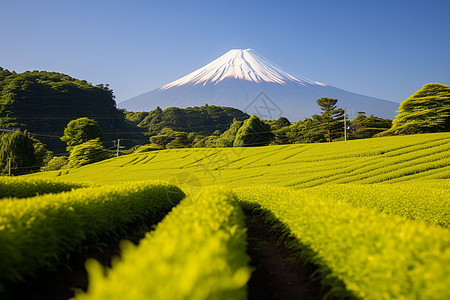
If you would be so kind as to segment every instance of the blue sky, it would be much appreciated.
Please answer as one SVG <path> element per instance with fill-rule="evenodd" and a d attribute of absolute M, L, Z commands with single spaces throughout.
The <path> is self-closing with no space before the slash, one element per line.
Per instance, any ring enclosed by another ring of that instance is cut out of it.
<path fill-rule="evenodd" d="M 14 71 L 39 70 L 56 71 L 95 83 L 109 83 L 119 102 L 159 87 L 199 68 L 233 48 L 252 48 L 273 62 L 295 74 L 354 92 L 393 101 L 400 102 L 429 82 L 450 83 L 450 1 L 345 1 L 147 1 L 143 0 L 109 1 L 92 0 L 66 1 L 0 0 L 0 66 Z"/>

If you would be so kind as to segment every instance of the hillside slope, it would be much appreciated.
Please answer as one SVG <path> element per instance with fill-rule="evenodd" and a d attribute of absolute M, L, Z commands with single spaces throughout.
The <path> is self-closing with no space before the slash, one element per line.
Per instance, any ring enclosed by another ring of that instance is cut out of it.
<path fill-rule="evenodd" d="M 450 177 L 450 132 L 418 135 L 402 136 L 319 144 L 302 144 L 244 148 L 199 148 L 164 150 L 123 156 L 76 169 L 39 173 L 29 176 L 46 177 L 57 177 L 65 180 L 99 182 L 103 183 L 132 180 L 155 179 L 166 180 L 176 184 L 183 184 L 195 188 L 208 185 L 219 184 L 235 187 L 265 184 L 297 188 L 311 187 L 323 184 L 360 183 L 390 183 L 421 179 L 445 179 Z"/>

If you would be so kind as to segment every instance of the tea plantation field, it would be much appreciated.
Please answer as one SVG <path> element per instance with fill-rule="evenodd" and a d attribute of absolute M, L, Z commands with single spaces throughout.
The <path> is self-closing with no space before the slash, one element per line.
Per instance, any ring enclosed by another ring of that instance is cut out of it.
<path fill-rule="evenodd" d="M 74 299 L 256 299 L 249 285 L 253 274 L 259 271 L 259 266 L 254 264 L 249 246 L 248 215 L 260 216 L 271 228 L 270 233 L 278 236 L 283 244 L 297 255 L 293 264 L 313 264 L 316 268 L 310 280 L 319 282 L 323 289 L 322 297 L 369 299 L 450 299 L 450 198 L 449 194 L 450 162 L 450 132 L 317 144 L 303 144 L 241 148 L 181 149 L 165 150 L 122 156 L 79 168 L 34 174 L 14 179 L 0 178 L 0 278 L 0 296 L 13 297 L 8 288 L 64 263 L 64 257 L 78 249 L 94 245 L 106 236 L 117 237 L 131 224 L 142 224 L 147 218 L 166 217 L 136 245 L 129 242 L 123 244 L 121 258 L 114 259 L 108 271 L 92 258 L 86 262 L 89 278 L 88 292 L 77 290 Z"/>
<path fill-rule="evenodd" d="M 193 186 L 222 185 L 233 187 L 267 184 L 286 187 L 299 188 L 311 187 L 326 184 L 359 183 L 363 184 L 404 182 L 413 180 L 446 179 L 450 174 L 449 158 L 450 144 L 450 133 L 392 137 L 319 144 L 305 144 L 239 148 L 198 148 L 166 150 L 123 156 L 76 169 L 40 173 L 31 176 L 41 178 L 57 178 L 63 180 L 104 183 L 148 179 L 177 180 Z"/>

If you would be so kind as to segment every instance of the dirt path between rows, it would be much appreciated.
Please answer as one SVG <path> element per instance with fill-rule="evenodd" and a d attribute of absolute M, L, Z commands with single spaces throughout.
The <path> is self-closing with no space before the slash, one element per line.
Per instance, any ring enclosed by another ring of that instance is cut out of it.
<path fill-rule="evenodd" d="M 253 214 L 249 211 L 244 210 L 246 217 L 246 223 L 248 230 L 247 234 L 248 238 L 248 248 L 247 252 L 251 259 L 251 264 L 255 269 L 248 283 L 248 300 L 264 300 L 275 299 L 279 300 L 302 299 L 321 299 L 326 292 L 321 287 L 320 283 L 309 278 L 316 268 L 311 265 L 304 266 L 299 260 L 294 251 L 285 246 L 286 241 L 282 241 L 279 235 L 273 232 L 272 228 L 261 215 Z"/>
<path fill-rule="evenodd" d="M 248 283 L 248 300 L 264 300 L 275 299 L 279 300 L 300 299 L 321 299 L 325 293 L 319 282 L 310 281 L 310 276 L 315 270 L 314 266 L 309 265 L 303 266 L 294 251 L 285 246 L 278 235 L 274 233 L 270 225 L 266 223 L 264 217 L 245 211 L 248 230 L 248 253 L 251 258 L 251 264 L 255 269 Z M 73 298 L 75 289 L 87 290 L 88 281 L 87 275 L 84 265 L 86 258 L 94 258 L 105 266 L 110 266 L 111 258 L 120 254 L 119 242 L 111 242 L 102 250 L 93 250 L 82 256 L 78 255 L 71 258 L 67 266 L 63 266 L 53 272 L 43 272 L 34 279 L 16 286 L 12 290 L 12 299 L 42 300 L 63 300 Z M 134 232 L 126 238 L 137 244 L 144 235 L 146 231 L 141 229 Z"/>

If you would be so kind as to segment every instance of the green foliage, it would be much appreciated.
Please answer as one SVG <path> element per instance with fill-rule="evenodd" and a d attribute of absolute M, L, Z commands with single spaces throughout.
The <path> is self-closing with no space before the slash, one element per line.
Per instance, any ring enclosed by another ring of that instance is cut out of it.
<path fill-rule="evenodd" d="M 8 159 L 11 159 L 11 171 L 12 175 L 18 175 L 36 171 L 43 165 L 45 160 L 49 153 L 44 147 L 44 145 L 37 140 L 31 137 L 25 132 L 17 131 L 11 134 L 6 133 L 0 136 L 0 173 L 6 174 L 8 173 L 9 165 Z"/>
<path fill-rule="evenodd" d="M 136 126 L 150 113 L 144 112 L 131 112 L 127 111 L 124 109 L 119 109 L 124 115 L 126 121 L 130 124 L 134 126 Z M 157 109 L 160 109 L 158 105 Z"/>
<path fill-rule="evenodd" d="M 192 143 L 191 147 L 196 148 L 216 148 L 217 146 L 217 142 L 219 138 L 218 136 L 214 135 L 208 136 L 200 135 L 196 135 Z"/>
<path fill-rule="evenodd" d="M 183 148 L 190 147 L 190 142 L 188 138 L 188 134 L 185 132 L 176 132 L 174 135 L 174 139 L 167 144 L 166 147 L 167 149 L 176 148 Z"/>
<path fill-rule="evenodd" d="M 107 137 L 113 139 L 123 136 L 116 132 L 127 132 L 127 139 L 142 139 L 137 128 L 126 123 L 123 114 L 117 110 L 113 92 L 107 85 L 99 85 L 95 86 L 83 80 L 79 80 L 60 73 L 40 71 L 29 71 L 22 73 L 18 73 L 6 71 L 0 71 L 0 127 L 16 127 L 28 130 L 29 132 L 62 137 L 65 126 L 72 120 L 79 117 L 87 117 L 95 119 L 104 132 L 112 133 Z M 64 148 L 64 143 L 52 137 L 39 137 L 53 151 L 61 152 Z"/>
<path fill-rule="evenodd" d="M 117 185 L 79 189 L 71 192 L 47 195 L 17 200 L 12 198 L 0 201 L 0 277 L 0 295 L 8 283 L 21 280 L 24 276 L 33 274 L 39 269 L 48 269 L 63 261 L 67 254 L 81 249 L 82 246 L 98 246 L 102 241 L 102 237 L 119 238 L 119 234 L 124 231 L 132 224 L 138 225 L 166 214 L 184 195 L 178 188 L 159 182 L 136 182 Z"/>
<path fill-rule="evenodd" d="M 112 157 L 112 154 L 102 146 L 101 142 L 97 139 L 93 139 L 79 145 L 77 145 L 71 150 L 69 158 L 69 162 L 68 167 L 78 167 L 89 164 L 101 161 L 106 159 Z"/>
<path fill-rule="evenodd" d="M 317 100 L 317 104 L 321 107 L 322 112 L 320 116 L 316 114 L 311 117 L 300 120 L 294 124 L 290 125 L 288 120 L 280 119 L 276 121 L 272 121 L 272 127 L 274 130 L 275 138 L 273 144 L 304 143 L 329 142 L 343 137 L 344 131 L 343 127 L 344 111 L 343 109 L 337 109 L 336 105 L 338 100 L 329 98 L 321 98 Z"/>
<path fill-rule="evenodd" d="M 327 134 L 322 125 L 322 121 L 319 115 L 313 115 L 312 118 L 305 118 L 302 122 L 301 120 L 292 125 L 286 129 L 286 135 L 288 139 L 294 143 L 307 143 L 326 142 L 326 134 Z"/>
<path fill-rule="evenodd" d="M 351 184 L 341 185 L 333 184 L 323 185 L 306 190 L 307 193 L 313 194 L 345 201 L 355 207 L 368 207 L 387 214 L 395 214 L 409 219 L 425 221 L 431 224 L 439 225 L 443 227 L 448 228 L 450 224 L 450 195 L 448 186 L 442 183 L 430 182 L 426 184 L 420 185 L 414 185 L 407 183 L 383 184 Z"/>
<path fill-rule="evenodd" d="M 151 137 L 150 138 L 151 143 L 157 145 L 162 148 L 165 149 L 167 145 L 168 144 L 172 141 L 175 140 L 176 132 L 169 128 L 163 128 L 159 134 Z"/>
<path fill-rule="evenodd" d="M 325 98 L 321 98 L 317 100 L 317 104 L 321 107 L 322 112 L 318 119 L 322 127 L 325 132 L 325 137 L 328 142 L 332 142 L 333 139 L 342 136 L 343 127 L 344 111 L 343 109 L 337 109 L 336 105 L 338 101 L 337 99 Z"/>
<path fill-rule="evenodd" d="M 226 184 L 243 197 L 240 187 L 244 187 L 254 205 L 263 205 L 268 214 L 278 212 L 275 220 L 290 228 L 298 241 L 292 244 L 293 248 L 303 251 L 303 255 L 321 266 L 318 274 L 322 274 L 334 288 L 333 292 L 336 298 L 352 293 L 361 298 L 377 298 L 404 299 L 417 297 L 423 299 L 448 298 L 442 288 L 448 286 L 448 244 L 441 239 L 448 239 L 448 212 L 448 180 L 450 176 L 450 133 L 435 133 L 330 143 L 304 144 L 257 147 L 201 149 L 178 149 L 123 156 L 103 163 L 72 170 L 58 177 L 65 180 L 101 182 L 164 178 L 184 185 L 194 197 L 184 201 L 180 209 L 186 211 L 186 216 L 175 218 L 180 226 L 190 226 L 195 222 L 185 221 L 185 217 L 196 217 L 204 210 L 194 204 L 191 211 L 188 205 L 196 202 L 195 187 L 216 184 Z M 127 260 L 121 270 L 128 270 L 133 283 L 143 282 L 147 277 L 131 271 L 145 269 L 144 257 L 155 255 L 151 261 L 162 261 L 158 246 L 145 251 L 138 247 L 134 259 L 143 266 L 137 269 Z M 58 171 L 27 175 L 32 178 L 57 177 Z M 119 274 L 116 279 L 98 279 L 109 289 L 112 282 L 119 284 Z M 176 278 L 175 267 L 166 267 L 166 278 Z M 191 260 L 183 256 L 184 250 L 178 251 L 174 241 L 171 249 L 186 260 L 195 262 L 197 256 Z M 206 226 L 217 218 L 209 216 L 201 225 Z M 292 189 L 265 188 L 265 186 L 286 186 Z M 126 283 L 129 291 L 140 286 Z M 179 180 L 180 171 L 188 175 Z M 314 187 L 297 193 L 293 190 Z M 180 239 L 190 241 L 186 234 Z M 346 284 L 340 286 L 336 277 Z M 175 288 L 180 288 L 167 279 Z"/>
<path fill-rule="evenodd" d="M 372 115 L 368 116 L 370 117 L 365 116 L 363 112 L 358 112 L 358 116 L 350 122 L 348 122 L 349 126 L 354 126 L 356 130 L 352 131 L 348 131 L 348 139 L 357 139 L 370 138 L 377 134 L 389 129 L 392 125 L 392 120 L 379 118 Z"/>
<path fill-rule="evenodd" d="M 411 134 L 437 132 L 446 132 L 450 131 L 450 87 L 439 83 L 430 83 L 425 85 L 417 92 L 401 103 L 399 113 L 393 121 L 391 129 L 380 134 L 380 136 L 385 135 Z"/>
<path fill-rule="evenodd" d="M 279 119 L 275 120 L 264 121 L 268 124 L 272 126 L 271 127 L 273 131 L 281 129 L 287 127 L 291 125 L 291 123 L 287 118 L 283 117 L 279 117 Z"/>
<path fill-rule="evenodd" d="M 121 156 L 101 164 L 70 170 L 69 174 L 62 174 L 61 179 L 67 180 L 108 182 L 114 180 L 139 180 L 143 177 L 150 179 L 170 179 L 179 172 L 188 172 L 200 180 L 202 185 L 217 184 L 225 184 L 232 187 L 265 184 L 277 185 L 301 188 L 333 183 L 363 183 L 392 182 L 450 178 L 450 133 L 436 133 L 360 140 L 352 140 L 345 142 L 302 144 L 239 148 L 179 149 L 129 156 Z M 46 172 L 40 174 L 26 175 L 36 177 L 56 177 L 60 172 Z"/>
<path fill-rule="evenodd" d="M 277 228 L 287 235 L 295 237 L 296 241 L 291 243 L 291 247 L 300 251 L 306 261 L 319 265 L 317 273 L 322 275 L 322 283 L 332 285 L 331 293 L 338 298 L 344 297 L 349 292 L 361 299 L 448 299 L 450 295 L 448 287 L 450 283 L 450 251 L 450 236 L 447 229 L 409 220 L 393 215 L 381 214 L 368 208 L 354 207 L 345 202 L 315 195 L 310 192 L 294 191 L 286 189 L 262 186 L 236 191 L 239 199 L 255 213 L 262 213 L 272 224 L 280 223 Z"/>
<path fill-rule="evenodd" d="M 274 135 L 271 131 L 271 126 L 267 124 L 260 120 L 258 116 L 252 115 L 249 119 L 245 120 L 243 124 L 236 133 L 236 137 L 232 145 L 236 147 L 261 146 L 266 145 L 270 143 L 274 136 Z"/>
<path fill-rule="evenodd" d="M 146 145 L 143 145 L 136 148 L 133 153 L 141 153 L 160 150 L 164 149 L 160 146 L 156 144 L 150 144 Z"/>
<path fill-rule="evenodd" d="M 68 164 L 68 158 L 65 156 L 55 156 L 48 162 L 46 166 L 42 167 L 41 166 L 41 171 L 48 171 L 59 170 Z"/>
<path fill-rule="evenodd" d="M 64 130 L 64 136 L 60 137 L 62 141 L 66 142 L 67 146 L 67 151 L 72 151 L 73 147 L 87 142 L 87 141 L 99 138 L 103 138 L 103 133 L 95 120 L 83 117 L 69 122 Z"/>
<path fill-rule="evenodd" d="M 237 109 L 229 107 L 211 106 L 203 106 L 199 107 L 193 107 L 183 108 L 171 107 L 164 110 L 158 107 L 155 110 L 151 111 L 144 117 L 143 113 L 134 113 L 126 112 L 127 120 L 143 128 L 148 128 L 149 134 L 154 135 L 158 134 L 164 128 L 170 128 L 175 131 L 190 132 L 194 132 L 207 134 L 211 134 L 218 129 L 221 132 L 225 131 L 233 121 L 233 119 L 244 120 L 249 117 L 247 114 Z"/>
<path fill-rule="evenodd" d="M 219 137 L 216 142 L 218 148 L 219 147 L 233 147 L 234 140 L 236 139 L 236 135 L 238 131 L 242 126 L 244 122 L 236 119 L 234 119 L 228 130 L 227 130 L 222 134 Z"/>
<path fill-rule="evenodd" d="M 2 176 L 4 177 L 0 177 L 0 198 L 10 197 L 21 198 L 31 197 L 44 194 L 53 193 L 57 193 L 74 189 L 82 187 L 86 187 L 87 185 L 82 183 L 68 182 L 46 179 L 38 179 L 18 177 L 6 177 Z"/>
<path fill-rule="evenodd" d="M 137 247 L 130 243 L 124 244 L 121 261 L 116 261 L 106 277 L 102 266 L 94 260 L 88 261 L 87 266 L 90 282 L 87 293 L 79 293 L 75 299 L 79 300 L 86 299 L 191 299 L 195 300 L 208 299 L 246 299 L 246 283 L 250 276 L 249 259 L 246 253 L 246 238 L 244 216 L 235 197 L 231 192 L 219 187 L 205 189 L 199 194 L 185 199 L 149 234 L 140 243 Z"/>

